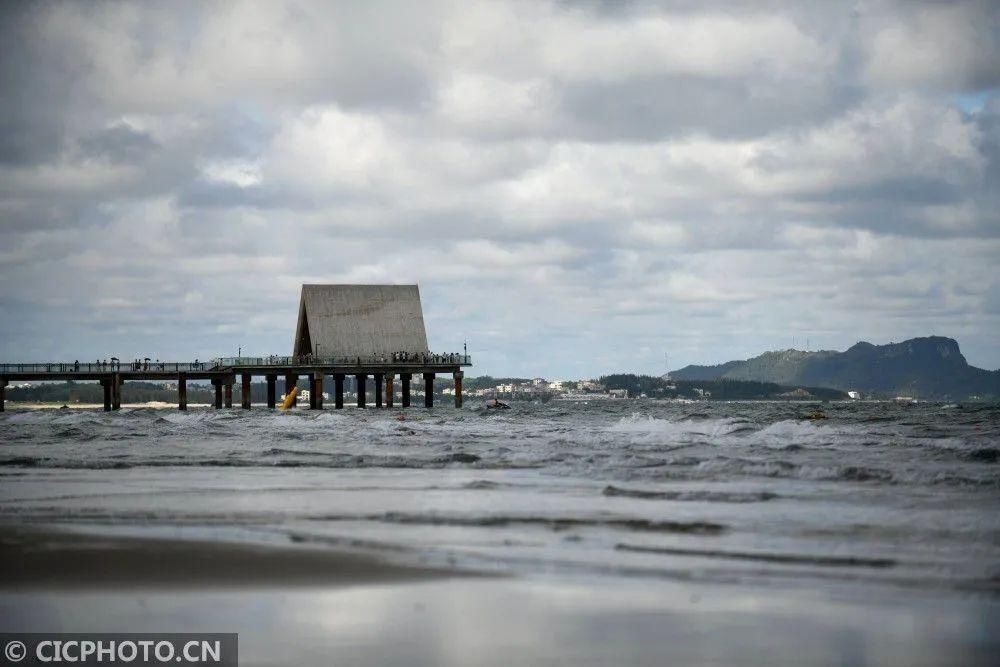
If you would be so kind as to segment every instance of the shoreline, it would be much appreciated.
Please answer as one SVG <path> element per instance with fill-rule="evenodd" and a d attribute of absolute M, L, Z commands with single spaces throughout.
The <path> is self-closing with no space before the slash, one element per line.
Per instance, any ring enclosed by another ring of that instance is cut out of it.
<path fill-rule="evenodd" d="M 592 402 L 599 404 L 630 404 L 634 403 L 657 404 L 712 404 L 745 403 L 804 405 L 830 404 L 835 405 L 890 404 L 991 405 L 993 401 L 959 401 L 923 399 L 910 401 L 900 401 L 893 399 L 841 399 L 824 401 L 816 398 L 808 399 L 677 399 L 655 398 L 624 398 L 620 399 L 597 399 Z M 27 410 L 103 410 L 103 404 L 95 403 L 24 402 L 6 400 L 6 411 Z M 122 403 L 121 408 L 177 410 L 177 402 L 150 401 L 142 403 Z M 550 402 L 580 404 L 589 404 L 593 399 L 563 398 L 555 398 Z M 204 408 L 215 409 L 212 403 L 189 403 L 188 408 Z M 251 403 L 253 407 L 266 408 L 266 403 Z M 512 403 L 534 404 L 533 401 L 514 400 Z M 241 406 L 234 404 L 233 408 L 223 408 L 227 410 L 240 410 Z M 472 401 L 478 401 L 478 396 L 469 400 L 469 407 L 473 407 Z M 352 408 L 356 406 L 345 402 L 345 408 Z M 309 409 L 300 404 L 297 409 Z M 281 411 L 277 406 L 274 410 Z"/>
<path fill-rule="evenodd" d="M 116 536 L 51 528 L 7 524 L 0 526 L 0 592 L 20 592 L 49 589 L 64 590 L 116 590 L 142 588 L 194 589 L 334 587 L 351 585 L 426 581 L 450 578 L 482 578 L 487 575 L 477 572 L 395 564 L 363 552 L 287 545 L 262 545 L 236 542 L 148 537 Z"/>
<path fill-rule="evenodd" d="M 53 410 L 70 409 L 103 410 L 103 403 L 70 403 L 48 402 L 16 402 L 8 400 L 6 404 L 7 410 L 17 409 L 26 410 Z M 121 408 L 137 408 L 170 409 L 177 410 L 177 402 L 150 401 L 141 403 L 122 403 Z M 188 403 L 188 407 L 212 407 L 211 403 Z"/>

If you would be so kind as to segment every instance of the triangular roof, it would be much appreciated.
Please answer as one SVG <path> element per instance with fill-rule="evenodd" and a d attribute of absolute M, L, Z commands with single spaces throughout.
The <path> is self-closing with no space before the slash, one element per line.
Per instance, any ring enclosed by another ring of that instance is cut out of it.
<path fill-rule="evenodd" d="M 360 357 L 389 355 L 395 352 L 428 353 L 428 348 L 418 285 L 331 285 L 307 284 L 302 287 L 293 355 L 316 354 L 320 357 Z"/>

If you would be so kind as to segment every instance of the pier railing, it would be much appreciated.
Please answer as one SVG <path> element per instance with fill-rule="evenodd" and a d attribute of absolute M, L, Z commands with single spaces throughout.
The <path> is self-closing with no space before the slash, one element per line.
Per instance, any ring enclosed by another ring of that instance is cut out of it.
<path fill-rule="evenodd" d="M 88 374 L 138 371 L 157 372 L 189 372 L 213 370 L 215 366 L 215 361 L 175 362 L 144 361 L 140 364 L 133 362 L 97 362 L 4 363 L 0 363 L 0 374 L 13 374 L 17 373 L 34 374 L 50 373 L 57 374 L 77 373 Z"/>
<path fill-rule="evenodd" d="M 471 356 L 462 354 L 408 354 L 360 356 L 303 356 L 225 357 L 205 361 L 179 362 L 154 361 L 128 362 L 114 361 L 76 362 L 0 363 L 0 375 L 27 374 L 97 374 L 123 372 L 162 372 L 167 373 L 221 371 L 266 367 L 286 368 L 293 367 L 326 367 L 330 366 L 363 367 L 389 366 L 403 368 L 410 366 L 471 366 Z"/>
<path fill-rule="evenodd" d="M 218 368 L 256 367 L 269 366 L 281 367 L 298 366 L 310 367 L 321 366 L 396 366 L 417 365 L 421 366 L 434 365 L 471 365 L 471 356 L 462 354 L 407 353 L 407 354 L 356 356 L 316 356 L 312 355 L 300 356 L 238 357 L 217 358 L 211 362 Z"/>

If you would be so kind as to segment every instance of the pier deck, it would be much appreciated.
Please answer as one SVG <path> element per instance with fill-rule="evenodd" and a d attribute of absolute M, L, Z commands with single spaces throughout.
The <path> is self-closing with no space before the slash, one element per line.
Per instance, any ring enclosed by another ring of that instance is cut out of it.
<path fill-rule="evenodd" d="M 241 406 L 250 410 L 250 384 L 253 377 L 265 377 L 267 385 L 267 406 L 274 409 L 276 402 L 275 382 L 279 374 L 285 378 L 286 387 L 295 386 L 301 377 L 309 378 L 310 409 L 323 409 L 322 391 L 324 378 L 329 375 L 335 379 L 335 408 L 343 408 L 343 378 L 349 374 L 359 380 L 358 407 L 366 407 L 365 384 L 369 375 L 375 382 L 375 407 L 382 407 L 384 386 L 385 407 L 393 407 L 395 379 L 398 375 L 402 386 L 402 407 L 410 407 L 410 385 L 414 375 L 422 376 L 425 383 L 424 399 L 426 407 L 433 407 L 433 381 L 437 374 L 452 373 L 455 383 L 455 406 L 462 407 L 462 368 L 471 365 L 471 356 L 455 354 L 412 354 L 369 357 L 278 357 L 236 357 L 190 362 L 165 362 L 144 360 L 140 362 L 76 362 L 0 363 L 0 411 L 4 411 L 6 387 L 10 381 L 49 381 L 70 380 L 99 381 L 104 387 L 104 410 L 109 411 L 120 408 L 121 385 L 126 381 L 155 380 L 176 380 L 178 387 L 178 409 L 187 410 L 186 386 L 187 380 L 210 380 L 215 388 L 215 408 L 232 407 L 232 386 L 239 375 L 242 387 Z"/>

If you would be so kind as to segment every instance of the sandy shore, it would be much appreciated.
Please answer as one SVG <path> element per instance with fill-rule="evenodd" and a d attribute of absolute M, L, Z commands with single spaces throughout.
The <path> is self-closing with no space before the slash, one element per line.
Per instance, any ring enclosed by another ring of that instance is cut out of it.
<path fill-rule="evenodd" d="M 368 556 L 321 549 L 99 536 L 7 525 L 0 530 L 0 617 L 4 632 L 237 632 L 241 665 L 483 665 L 736 665 L 992 665 L 1000 645 L 1000 603 L 990 598 L 908 598 L 862 591 L 855 597 L 818 590 L 704 584 L 625 577 L 489 577 L 385 564 Z"/>
<path fill-rule="evenodd" d="M 364 583 L 411 581 L 463 575 L 463 573 L 389 564 L 363 554 L 290 546 L 285 547 L 219 542 L 100 536 L 33 528 L 0 526 L 0 589 L 15 590 L 46 588 L 70 589 L 179 588 L 273 587 L 324 586 Z"/>

